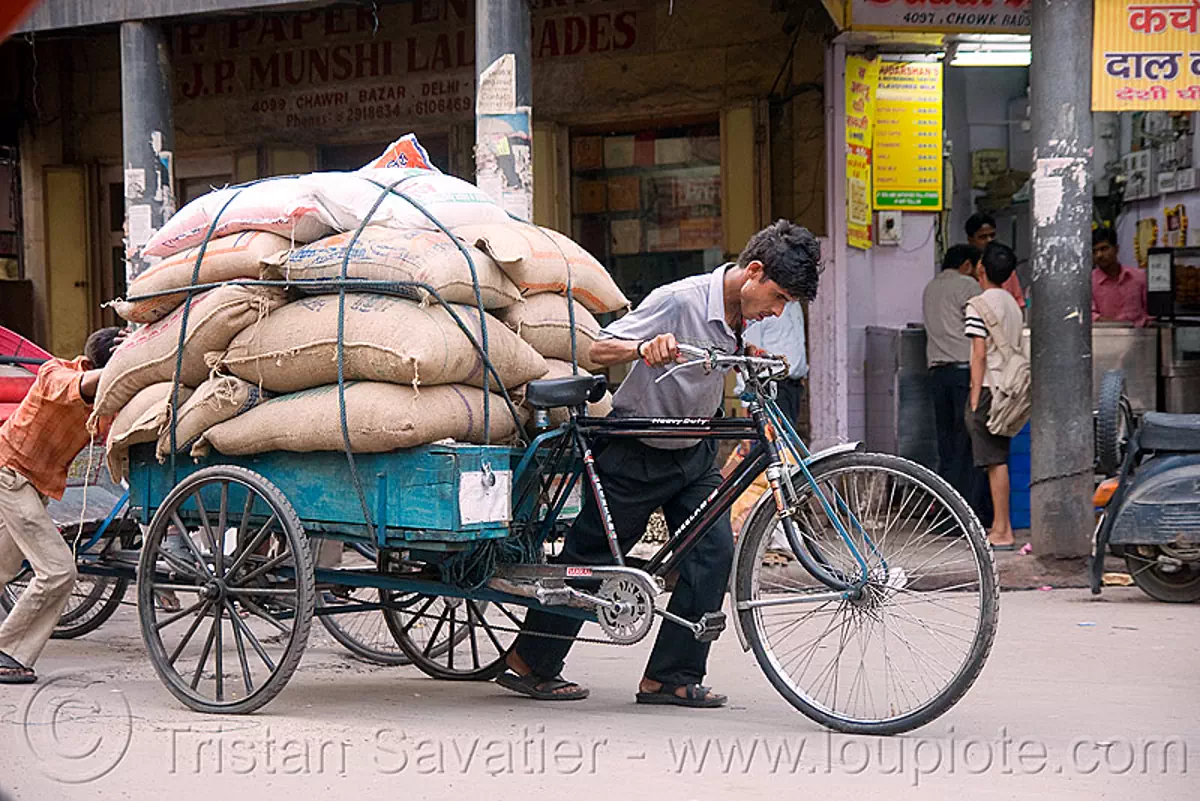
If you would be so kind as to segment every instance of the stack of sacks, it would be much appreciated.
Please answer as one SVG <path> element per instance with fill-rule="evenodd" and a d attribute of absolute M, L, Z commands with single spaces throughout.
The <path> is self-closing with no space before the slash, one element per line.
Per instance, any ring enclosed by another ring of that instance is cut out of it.
<path fill-rule="evenodd" d="M 211 446 L 224 453 L 243 454 L 271 450 L 342 450 L 343 443 L 337 394 L 338 278 L 406 285 L 346 290 L 343 341 L 346 416 L 354 450 L 385 451 L 450 437 L 473 442 L 502 441 L 514 433 L 515 423 L 499 396 L 490 401 L 490 431 L 483 431 L 484 366 L 475 344 L 483 344 L 478 302 L 484 306 L 489 358 L 504 385 L 517 396 L 520 385 L 547 374 L 567 374 L 571 368 L 545 360 L 571 360 L 571 312 L 565 293 L 573 290 L 577 361 L 584 368 L 594 368 L 588 352 L 600 328 L 593 315 L 629 305 L 601 264 L 565 235 L 513 220 L 479 188 L 432 169 L 415 139 L 406 136 L 358 172 L 310 174 L 215 191 L 183 207 L 149 242 L 142 253 L 159 262 L 129 285 L 130 297 L 165 292 L 151 299 L 113 303 L 122 318 L 148 325 L 125 341 L 104 373 L 97 399 L 95 417 L 121 412 L 128 436 L 118 437 L 109 462 L 121 473 L 129 444 L 155 440 L 160 461 L 171 456 L 170 420 L 175 419 L 175 451 L 200 456 Z M 193 295 L 180 373 L 180 407 L 172 415 L 168 393 L 148 389 L 173 379 L 185 288 L 195 283 L 226 285 Z M 279 288 L 248 287 L 225 282 L 254 279 L 287 280 L 291 296 Z M 380 194 L 390 185 L 405 197 Z M 495 376 L 488 376 L 488 389 L 499 391 Z"/>
<path fill-rule="evenodd" d="M 601 328 L 593 315 L 626 309 L 630 304 L 603 266 L 577 243 L 558 232 L 526 223 L 510 222 L 502 225 L 484 223 L 457 227 L 453 231 L 461 240 L 487 253 L 517 286 L 526 302 L 504 308 L 498 314 L 508 325 L 545 357 L 565 361 L 572 359 L 571 336 L 574 331 L 576 361 L 584 369 L 593 370 L 599 367 L 590 359 L 590 349 Z M 568 306 L 567 290 L 574 299 L 573 310 Z"/>
<path fill-rule="evenodd" d="M 348 292 L 345 298 L 342 349 L 347 421 L 353 451 L 376 452 L 423 444 L 448 437 L 470 442 L 502 441 L 514 435 L 517 425 L 498 394 L 490 400 L 490 433 L 483 428 L 485 364 L 475 344 L 484 342 L 478 309 L 461 305 L 429 305 L 395 296 Z M 242 454 L 273 450 L 340 450 L 343 446 L 337 390 L 339 297 L 318 295 L 298 300 L 274 312 L 268 319 L 233 339 L 219 364 L 220 368 L 270 392 L 287 393 L 205 432 L 198 449 L 208 443 L 224 454 Z M 485 313 L 489 360 L 505 387 L 515 387 L 546 374 L 545 359 L 498 320 Z M 488 375 L 488 389 L 499 390 L 496 377 Z M 467 332 L 453 319 L 452 310 Z"/>

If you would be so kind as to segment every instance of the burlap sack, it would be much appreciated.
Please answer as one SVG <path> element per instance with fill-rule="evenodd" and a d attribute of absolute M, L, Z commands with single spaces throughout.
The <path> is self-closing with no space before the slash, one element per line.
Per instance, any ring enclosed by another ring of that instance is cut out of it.
<path fill-rule="evenodd" d="M 352 450 L 356 452 L 382 452 L 426 444 L 446 438 L 479 443 L 484 441 L 483 416 L 483 391 L 472 387 L 451 385 L 422 388 L 419 392 L 407 386 L 378 382 L 353 382 L 346 386 L 346 412 Z M 337 386 L 325 386 L 272 399 L 242 415 L 207 430 L 197 447 L 203 449 L 207 443 L 225 455 L 241 455 L 271 451 L 339 451 L 343 449 Z M 492 444 L 503 444 L 515 434 L 515 424 L 502 399 L 491 396 L 490 427 Z"/>
<path fill-rule="evenodd" d="M 594 313 L 612 312 L 629 306 L 629 302 L 601 263 L 571 239 L 553 230 L 518 221 L 504 224 L 483 224 L 459 226 L 452 230 L 463 241 L 481 248 L 493 258 L 526 296 L 549 292 L 566 295 L 569 274 L 573 296 Z"/>
<path fill-rule="evenodd" d="M 424 306 L 414 301 L 389 296 L 352 293 L 345 296 L 344 375 L 346 380 L 384 381 L 419 386 L 459 383 L 481 386 L 484 369 L 481 356 L 444 307 L 438 305 Z M 337 382 L 338 297 L 331 294 L 306 298 L 277 310 L 262 324 L 235 337 L 222 360 L 225 369 L 239 377 L 274 392 L 289 392 Z M 506 386 L 515 386 L 544 374 L 546 368 L 542 357 L 501 322 L 487 314 L 489 357 Z M 463 306 L 451 306 L 481 344 L 479 310 Z M 495 377 L 489 377 L 489 387 L 496 388 Z"/>
<path fill-rule="evenodd" d="M 497 315 L 525 341 L 544 357 L 568 362 L 572 359 L 571 340 L 571 320 L 566 297 L 549 293 L 530 296 L 525 302 L 499 311 Z M 586 370 L 594 370 L 600 367 L 589 358 L 592 345 L 599 335 L 600 327 L 594 316 L 575 300 L 574 307 L 576 358 L 579 365 Z"/>
<path fill-rule="evenodd" d="M 214 426 L 248 411 L 268 399 L 270 395 L 252 384 L 234 376 L 217 375 L 200 384 L 175 415 L 175 432 L 176 452 L 188 452 L 204 432 Z M 157 438 L 156 454 L 159 462 L 164 462 L 171 452 L 171 434 L 169 425 L 165 424 Z"/>
<path fill-rule="evenodd" d="M 285 303 L 285 293 L 280 289 L 243 287 L 228 285 L 201 294 L 192 299 L 184 345 L 180 383 L 197 386 L 208 377 L 210 370 L 205 357 L 208 352 L 223 352 L 236 334 L 268 319 L 272 311 Z M 114 414 L 142 389 L 153 383 L 172 380 L 176 363 L 176 354 L 185 306 L 180 305 L 172 314 L 129 335 L 116 351 L 102 373 L 91 424 L 101 417 Z"/>
<path fill-rule="evenodd" d="M 155 441 L 159 436 L 160 429 L 169 422 L 171 416 L 169 410 L 172 393 L 172 382 L 167 381 L 153 384 L 139 391 L 116 415 L 112 423 L 106 445 L 106 460 L 110 474 L 114 482 L 119 482 L 128 474 L 128 449 L 135 444 Z M 193 392 L 191 388 L 181 385 L 178 391 L 178 401 L 182 406 Z"/>
<path fill-rule="evenodd" d="M 240 279 L 277 279 L 279 275 L 278 265 L 291 246 L 288 239 L 269 232 L 249 231 L 209 241 L 200 265 L 198 285 Z M 200 247 L 194 247 L 166 258 L 137 277 L 128 287 L 127 296 L 131 297 L 190 286 Z M 150 323 L 162 319 L 182 303 L 187 295 L 180 293 L 134 302 L 119 300 L 111 304 L 118 315 L 131 322 Z"/>
<path fill-rule="evenodd" d="M 548 358 L 546 362 L 549 370 L 543 379 L 568 377 L 575 374 L 569 362 Z M 612 410 L 612 394 L 607 392 L 599 402 L 587 404 L 587 415 L 593 417 L 606 417 Z M 556 408 L 549 411 L 551 425 L 556 426 L 566 422 L 569 417 L 569 410 L 565 408 Z M 519 392 L 514 402 L 519 404 L 523 419 L 526 423 L 532 417 L 533 409 L 524 400 L 524 392 Z M 584 374 L 588 372 L 580 369 L 579 374 Z"/>
<path fill-rule="evenodd" d="M 347 278 L 403 282 L 417 282 L 431 285 L 445 302 L 475 305 L 476 299 L 470 265 L 459 246 L 442 232 L 412 229 L 400 230 L 379 226 L 367 226 L 355 240 L 347 267 Z M 284 265 L 285 275 L 291 280 L 301 282 L 340 278 L 347 246 L 356 234 L 351 231 L 321 239 L 292 252 Z M 499 308 L 517 303 L 521 296 L 516 286 L 508 279 L 491 258 L 475 247 L 464 246 L 474 265 L 484 308 Z M 428 293 L 417 289 L 417 297 L 425 298 Z"/>

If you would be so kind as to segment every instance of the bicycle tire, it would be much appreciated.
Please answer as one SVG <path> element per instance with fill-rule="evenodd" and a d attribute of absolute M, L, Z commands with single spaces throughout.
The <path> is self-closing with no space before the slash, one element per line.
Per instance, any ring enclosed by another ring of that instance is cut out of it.
<path fill-rule="evenodd" d="M 802 714 L 828 728 L 851 734 L 889 735 L 905 732 L 927 724 L 954 706 L 977 680 L 993 644 L 998 620 L 999 586 L 993 559 L 981 524 L 964 500 L 943 480 L 925 468 L 894 455 L 847 452 L 816 463 L 811 469 L 815 482 L 830 481 L 842 471 L 878 471 L 882 476 L 899 477 L 919 484 L 949 510 L 962 533 L 977 566 L 979 585 L 979 614 L 969 649 L 951 680 L 927 701 L 903 713 L 875 719 L 848 715 L 818 703 L 797 688 L 776 657 L 760 609 L 781 607 L 744 608 L 743 603 L 755 600 L 763 568 L 760 554 L 775 534 L 776 511 L 772 505 L 762 506 L 747 524 L 739 548 L 735 589 L 735 612 L 758 663 L 775 689 Z M 808 486 L 796 487 L 801 499 L 812 496 Z M 887 627 L 884 622 L 884 647 L 886 659 Z M 890 534 L 885 531 L 879 547 Z"/>

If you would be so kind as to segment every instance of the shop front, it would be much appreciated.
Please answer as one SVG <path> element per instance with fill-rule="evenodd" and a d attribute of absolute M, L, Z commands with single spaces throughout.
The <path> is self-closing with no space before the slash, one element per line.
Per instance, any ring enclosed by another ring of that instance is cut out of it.
<path fill-rule="evenodd" d="M 655 0 L 542 1 L 532 7 L 534 220 L 570 233 L 608 266 L 634 303 L 662 283 L 710 269 L 739 251 L 749 236 L 772 217 L 789 217 L 824 233 L 822 49 L 832 27 L 824 11 L 802 12 L 799 3 L 770 2 L 669 4 Z M 334 4 L 287 13 L 254 13 L 169 20 L 174 75 L 175 199 L 181 205 L 214 186 L 313 170 L 355 169 L 403 133 L 415 132 L 438 168 L 472 180 L 474 168 L 474 1 L 414 0 L 366 6 Z M 40 118 L 22 128 L 21 149 L 25 227 L 22 273 L 39 285 L 35 335 L 69 352 L 89 325 L 107 318 L 98 305 L 124 290 L 124 224 L 119 51 L 116 31 L 111 28 L 38 34 L 36 47 Z M 76 331 L 55 310 L 66 305 L 65 288 L 50 279 L 55 233 L 82 221 L 89 233 L 87 290 L 77 293 Z M 33 70 L 31 45 L 10 41 L 5 47 L 23 46 L 23 66 Z M 75 182 L 47 178 L 62 164 Z"/>

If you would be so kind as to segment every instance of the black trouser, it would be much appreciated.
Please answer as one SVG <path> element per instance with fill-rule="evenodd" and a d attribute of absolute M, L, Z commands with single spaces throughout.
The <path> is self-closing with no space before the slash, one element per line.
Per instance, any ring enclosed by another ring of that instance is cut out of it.
<path fill-rule="evenodd" d="M 672 532 L 680 525 L 722 481 L 715 459 L 718 442 L 709 439 L 687 449 L 668 450 L 650 447 L 635 440 L 613 440 L 596 457 L 596 466 L 622 552 L 627 553 L 642 536 L 651 514 L 661 506 Z M 679 566 L 679 577 L 666 609 L 690 622 L 721 608 L 732 564 L 733 542 L 729 513 L 725 514 L 700 537 Z M 560 674 L 573 641 L 535 636 L 534 631 L 572 638 L 581 630 L 582 619 L 531 609 L 513 648 L 537 676 L 549 678 Z M 680 685 L 700 682 L 705 675 L 710 643 L 698 643 L 689 629 L 663 621 L 645 673 L 645 677 L 665 684 Z M 551 562 L 565 564 L 614 564 L 596 502 L 589 492 L 586 505 L 565 538 L 563 551 Z"/>
<path fill-rule="evenodd" d="M 786 379 L 777 383 L 777 395 L 776 400 L 779 407 L 791 423 L 794 428 L 798 427 L 799 414 L 804 391 L 803 378 L 797 379 Z"/>
<path fill-rule="evenodd" d="M 970 390 L 970 371 L 968 365 L 951 364 L 931 367 L 931 390 L 936 428 L 940 475 L 958 491 L 975 511 L 985 526 L 990 526 L 993 512 L 986 472 L 974 466 L 971 442 L 966 426 L 963 410 L 967 407 Z"/>

